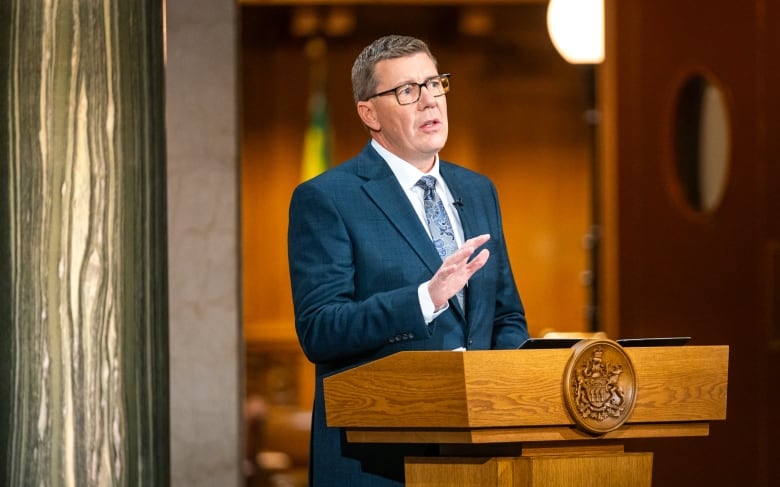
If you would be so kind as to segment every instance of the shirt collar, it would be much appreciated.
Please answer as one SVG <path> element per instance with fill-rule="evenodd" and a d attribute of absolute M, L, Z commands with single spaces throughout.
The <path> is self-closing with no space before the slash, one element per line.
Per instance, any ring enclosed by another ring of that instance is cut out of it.
<path fill-rule="evenodd" d="M 392 153 L 382 146 L 375 140 L 372 139 L 371 143 L 374 148 L 386 162 L 404 189 L 408 190 L 414 187 L 421 177 L 425 175 L 430 175 L 436 178 L 438 187 L 443 182 L 439 172 L 439 157 L 438 152 L 435 156 L 435 161 L 433 167 L 428 173 L 424 173 L 411 164 Z"/>

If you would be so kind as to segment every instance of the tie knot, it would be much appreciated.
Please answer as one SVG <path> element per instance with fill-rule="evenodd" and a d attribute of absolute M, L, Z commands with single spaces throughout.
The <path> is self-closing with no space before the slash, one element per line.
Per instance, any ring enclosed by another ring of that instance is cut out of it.
<path fill-rule="evenodd" d="M 436 181 L 435 177 L 428 175 L 419 178 L 421 179 L 415 184 L 427 190 L 435 190 Z"/>

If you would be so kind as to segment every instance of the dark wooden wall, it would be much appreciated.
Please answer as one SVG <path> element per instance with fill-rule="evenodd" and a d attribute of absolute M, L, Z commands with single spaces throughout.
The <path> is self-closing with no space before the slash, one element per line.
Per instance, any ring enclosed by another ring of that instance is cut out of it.
<path fill-rule="evenodd" d="M 728 421 L 713 423 L 709 438 L 646 441 L 633 446 L 655 450 L 654 485 L 744 485 L 749 486 L 780 485 L 778 470 L 778 357 L 780 310 L 778 247 L 780 240 L 780 181 L 778 133 L 780 115 L 778 33 L 780 14 L 776 1 L 745 1 L 607 0 L 607 62 L 600 71 L 604 120 L 605 256 L 604 288 L 607 328 L 622 336 L 691 335 L 695 344 L 727 344 L 731 347 Z M 684 79 L 697 71 L 708 75 L 723 88 L 731 125 L 731 149 L 727 188 L 721 205 L 711 212 L 696 212 L 685 203 L 675 169 L 674 134 L 676 99 Z"/>

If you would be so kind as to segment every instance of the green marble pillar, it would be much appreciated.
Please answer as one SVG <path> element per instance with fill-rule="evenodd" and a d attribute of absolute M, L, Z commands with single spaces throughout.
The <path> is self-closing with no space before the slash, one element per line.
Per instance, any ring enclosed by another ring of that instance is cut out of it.
<path fill-rule="evenodd" d="M 163 55 L 163 0 L 3 0 L 0 4 L 0 458 L 0 486 L 163 486 L 169 484 L 169 439 L 166 226 Z"/>

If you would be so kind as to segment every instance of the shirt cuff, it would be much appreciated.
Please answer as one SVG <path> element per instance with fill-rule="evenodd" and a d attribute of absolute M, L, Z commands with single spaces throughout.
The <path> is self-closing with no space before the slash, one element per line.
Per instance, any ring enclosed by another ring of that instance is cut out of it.
<path fill-rule="evenodd" d="M 436 311 L 428 289 L 428 285 L 430 281 L 427 281 L 418 287 L 418 296 L 421 310 L 425 323 L 429 324 L 442 313 L 448 309 L 450 303 L 446 303 L 440 310 Z"/>

